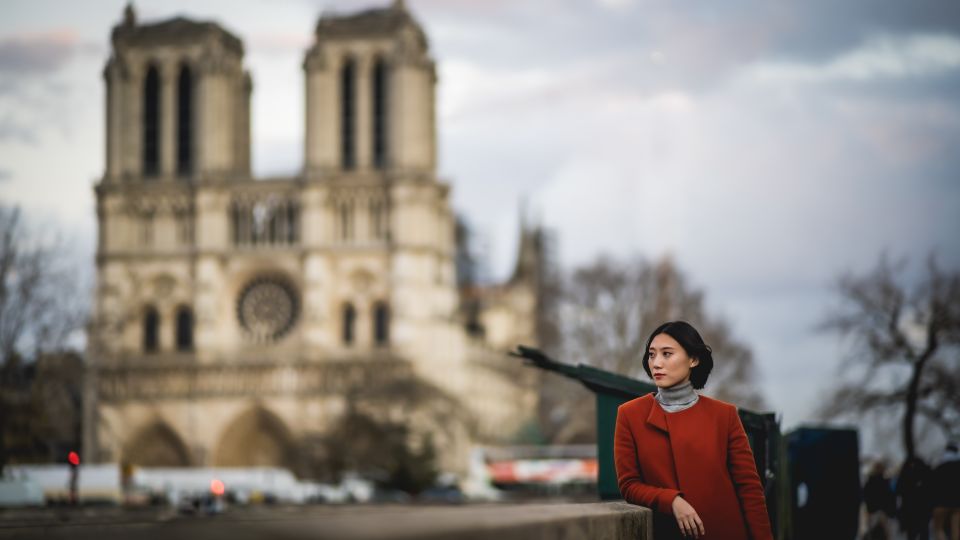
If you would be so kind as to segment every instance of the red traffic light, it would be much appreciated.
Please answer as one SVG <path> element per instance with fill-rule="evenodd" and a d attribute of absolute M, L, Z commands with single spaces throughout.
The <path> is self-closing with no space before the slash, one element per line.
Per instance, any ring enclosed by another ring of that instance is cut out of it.
<path fill-rule="evenodd" d="M 71 451 L 68 455 L 68 462 L 73 466 L 78 466 L 80 463 L 80 457 L 78 453 L 74 451 Z"/>
<path fill-rule="evenodd" d="M 210 486 L 211 493 L 215 496 L 222 496 L 225 491 L 225 487 L 223 482 L 218 479 L 212 479 Z"/>

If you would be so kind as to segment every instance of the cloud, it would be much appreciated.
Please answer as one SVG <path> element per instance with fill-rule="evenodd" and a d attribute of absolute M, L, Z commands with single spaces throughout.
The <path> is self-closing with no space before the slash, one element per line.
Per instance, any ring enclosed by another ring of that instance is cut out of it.
<path fill-rule="evenodd" d="M 82 39 L 75 28 L 54 29 L 35 32 L 17 32 L 0 36 L 0 143 L 11 144 L 21 147 L 37 145 L 55 135 L 69 139 L 87 128 L 74 123 L 73 119 L 84 115 L 92 100 L 99 96 L 102 82 L 96 75 L 102 66 L 104 47 L 89 40 Z"/>
<path fill-rule="evenodd" d="M 872 36 L 888 35 L 893 47 L 901 47 L 904 36 L 937 36 L 960 39 L 960 9 L 947 2 L 919 0 L 904 8 L 899 0 L 832 2 L 814 0 L 800 4 L 788 3 L 734 2 L 718 7 L 715 2 L 695 0 L 684 4 L 684 10 L 661 10 L 642 2 L 618 0 L 555 4 L 531 0 L 493 10 L 473 10 L 466 18 L 455 2 L 420 13 L 435 44 L 435 51 L 441 62 L 468 57 L 473 63 L 499 69 L 549 70 L 565 69 L 572 63 L 608 62 L 619 66 L 618 78 L 651 93 L 674 89 L 709 92 L 746 66 L 756 64 L 819 65 L 859 47 Z M 851 73 L 866 69 L 868 74 L 892 70 L 890 56 L 880 49 L 873 58 L 855 57 L 848 60 L 853 64 L 837 66 Z M 921 57 L 937 66 L 935 40 L 923 38 L 907 44 L 911 49 L 901 61 L 909 62 Z"/>
<path fill-rule="evenodd" d="M 0 38 L 0 143 L 13 143 L 21 145 L 35 146 L 52 127 L 63 134 L 69 131 L 69 121 L 65 118 L 76 113 L 73 107 L 85 105 L 77 100 L 76 71 L 78 67 L 88 70 L 93 56 L 101 57 L 102 46 L 82 41 L 73 29 L 55 29 L 50 31 L 12 34 Z"/>
<path fill-rule="evenodd" d="M 0 169 L 0 182 L 9 181 L 12 177 L 12 173 L 10 170 L 6 169 Z"/>
<path fill-rule="evenodd" d="M 307 33 L 291 32 L 264 32 L 255 34 L 244 40 L 250 53 L 269 55 L 283 55 L 292 54 L 298 56 L 302 56 L 305 52 L 313 43 L 313 36 Z"/>
<path fill-rule="evenodd" d="M 598 0 L 598 3 L 605 8 L 610 9 L 616 11 L 623 11 L 633 7 L 637 1 L 634 0 Z"/>
<path fill-rule="evenodd" d="M 441 107 L 440 114 L 448 119 L 473 112 L 482 114 L 492 109 L 501 110 L 505 107 L 524 106 L 530 105 L 530 98 L 538 99 L 546 93 L 564 87 L 571 82 L 568 74 L 542 69 L 504 69 L 488 68 L 460 60 L 451 60 L 440 65 L 440 74 L 445 83 L 440 90 L 443 94 L 440 103 Z"/>
<path fill-rule="evenodd" d="M 0 39 L 0 73 L 4 76 L 11 76 L 41 74 L 57 71 L 69 61 L 80 45 L 80 40 L 74 31 L 66 29 L 44 32 L 19 34 Z"/>
<path fill-rule="evenodd" d="M 841 2 L 830 0 L 811 0 L 803 3 L 778 4 L 765 3 L 769 18 L 776 26 L 775 40 L 769 49 L 770 55 L 808 61 L 822 60 L 835 56 L 838 52 L 852 49 L 865 38 L 878 32 L 897 35 L 950 33 L 956 35 L 960 26 L 960 3 L 937 0 L 916 0 L 908 3 L 897 0 L 852 0 Z M 753 4 L 747 4 L 747 8 L 754 9 Z"/>
<path fill-rule="evenodd" d="M 8 116 L 0 120 L 0 142 L 16 142 L 28 145 L 35 145 L 37 142 L 38 129 L 32 129 L 26 124 Z"/>
<path fill-rule="evenodd" d="M 960 70 L 960 37 L 943 34 L 938 35 L 880 36 L 866 40 L 861 46 L 822 63 L 776 62 L 762 62 L 745 69 L 743 76 L 758 84 L 816 84 L 836 82 L 855 82 L 872 83 L 881 80 L 887 80 L 936 76 Z"/>
<path fill-rule="evenodd" d="M 90 101 L 90 91 L 84 91 L 82 86 L 74 84 L 64 72 L 36 77 L 18 77 L 6 92 L 0 92 L 0 142 L 35 146 L 50 135 L 67 136 L 81 128 L 71 120 L 89 110 L 83 106 Z M 99 81 L 95 79 L 90 80 L 95 84 Z M 69 67 L 63 71 L 70 71 Z"/>

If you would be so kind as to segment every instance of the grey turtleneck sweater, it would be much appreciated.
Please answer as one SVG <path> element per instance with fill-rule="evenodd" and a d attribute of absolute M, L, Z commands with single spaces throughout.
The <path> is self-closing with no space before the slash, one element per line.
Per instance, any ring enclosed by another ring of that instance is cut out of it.
<path fill-rule="evenodd" d="M 667 412 L 678 412 L 690 408 L 698 401 L 699 397 L 693 388 L 689 380 L 685 382 L 668 388 L 658 388 L 656 399 L 662 408 Z"/>

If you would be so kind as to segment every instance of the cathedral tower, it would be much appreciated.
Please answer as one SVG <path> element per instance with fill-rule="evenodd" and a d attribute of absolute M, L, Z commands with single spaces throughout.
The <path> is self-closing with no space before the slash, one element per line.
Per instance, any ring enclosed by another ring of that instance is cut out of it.
<path fill-rule="evenodd" d="M 435 166 L 436 141 L 434 108 L 435 64 L 429 55 L 427 37 L 406 9 L 401 0 L 386 9 L 375 9 L 344 16 L 322 16 L 316 25 L 315 42 L 308 52 L 304 64 L 306 84 L 306 109 L 305 170 L 313 178 L 336 172 L 366 171 L 370 170 L 431 173 Z"/>
<path fill-rule="evenodd" d="M 155 24 L 138 24 L 133 6 L 127 6 L 122 23 L 114 28 L 112 36 L 113 53 L 104 70 L 107 93 L 107 135 L 105 180 L 110 181 L 147 181 L 215 177 L 249 173 L 250 123 L 249 101 L 252 88 L 249 75 L 243 70 L 243 44 L 238 38 L 215 24 L 177 18 Z"/>

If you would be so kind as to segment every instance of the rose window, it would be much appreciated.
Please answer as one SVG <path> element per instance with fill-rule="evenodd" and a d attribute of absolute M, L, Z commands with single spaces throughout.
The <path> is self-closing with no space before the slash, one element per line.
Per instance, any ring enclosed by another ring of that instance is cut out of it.
<path fill-rule="evenodd" d="M 296 321 L 297 313 L 297 299 L 292 287 L 282 281 L 266 278 L 261 278 L 250 283 L 241 294 L 238 304 L 238 316 L 242 327 L 258 341 L 270 341 L 278 339 L 291 329 Z"/>

